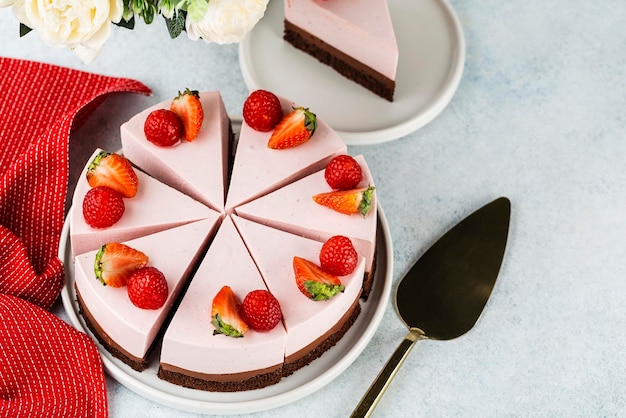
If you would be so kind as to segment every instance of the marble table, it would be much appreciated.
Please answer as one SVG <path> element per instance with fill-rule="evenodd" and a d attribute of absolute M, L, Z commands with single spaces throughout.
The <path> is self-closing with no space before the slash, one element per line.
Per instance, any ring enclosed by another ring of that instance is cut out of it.
<path fill-rule="evenodd" d="M 465 32 L 467 54 L 463 77 L 457 93 L 443 112 L 427 126 L 392 142 L 349 148 L 351 154 L 363 153 L 376 178 L 378 195 L 388 220 L 394 248 L 393 287 L 434 240 L 472 210 L 501 195 L 507 196 L 513 204 L 509 246 L 496 287 L 477 326 L 464 336 L 447 342 L 419 341 L 376 410 L 377 417 L 432 416 L 620 416 L 626 408 L 626 307 L 626 112 L 626 3 L 620 0 L 596 1 L 521 1 L 493 2 L 452 0 Z M 118 125 L 140 110 L 172 95 L 174 90 L 188 85 L 200 90 L 220 90 L 229 113 L 238 114 L 248 91 L 238 66 L 238 46 L 208 45 L 181 37 L 172 41 L 160 20 L 149 27 L 139 23 L 133 32 L 117 27 L 96 62 L 85 66 L 69 51 L 46 47 L 34 33 L 19 39 L 18 26 L 9 9 L 0 9 L 0 55 L 48 62 L 97 73 L 138 79 L 154 90 L 151 97 L 126 94 L 109 97 L 72 139 L 70 193 L 79 169 L 94 147 L 119 148 Z M 260 417 L 347 416 L 406 332 L 389 301 L 382 323 L 364 352 L 344 373 L 323 388 L 297 402 L 252 415 Z M 143 398 L 107 376 L 107 389 L 111 417 L 193 417 L 197 414 L 175 410 Z M 67 320 L 62 304 L 58 301 L 52 312 Z"/>

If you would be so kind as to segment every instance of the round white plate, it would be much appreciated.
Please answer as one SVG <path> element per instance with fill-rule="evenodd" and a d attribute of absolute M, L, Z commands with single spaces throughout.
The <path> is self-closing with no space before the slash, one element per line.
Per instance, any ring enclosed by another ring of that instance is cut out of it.
<path fill-rule="evenodd" d="M 284 13 L 282 0 L 272 0 L 269 4 L 265 15 L 239 45 L 239 60 L 244 80 L 250 90 L 261 88 L 269 90 L 308 107 L 329 124 L 344 140 L 348 145 L 363 145 L 379 143 L 399 138 L 422 127 L 432 120 L 447 106 L 457 89 L 461 79 L 465 60 L 465 42 L 462 27 L 454 10 L 447 0 L 422 0 L 418 1 L 392 0 L 388 2 L 400 53 L 397 74 L 395 100 L 391 103 L 338 74 L 334 70 L 288 44 L 282 39 Z"/>
<path fill-rule="evenodd" d="M 238 414 L 258 412 L 294 402 L 325 386 L 347 369 L 365 348 L 373 336 L 381 321 L 390 297 L 393 268 L 393 256 L 392 243 L 387 222 L 380 204 L 378 208 L 379 220 L 377 242 L 377 265 L 372 290 L 367 302 L 361 302 L 362 310 L 355 323 L 337 344 L 308 366 L 281 380 L 278 384 L 261 389 L 243 392 L 227 393 L 208 392 L 181 387 L 162 380 L 157 377 L 158 365 L 158 354 L 160 347 L 156 346 L 150 361 L 150 367 L 143 372 L 136 372 L 104 349 L 86 326 L 82 317 L 79 313 L 74 285 L 74 267 L 69 239 L 69 220 L 65 222 L 62 234 L 59 255 L 65 266 L 66 282 L 62 294 L 62 302 L 72 324 L 78 329 L 90 335 L 97 345 L 100 352 L 105 370 L 120 383 L 138 394 L 153 401 L 179 410 L 198 413 L 225 414 Z"/>

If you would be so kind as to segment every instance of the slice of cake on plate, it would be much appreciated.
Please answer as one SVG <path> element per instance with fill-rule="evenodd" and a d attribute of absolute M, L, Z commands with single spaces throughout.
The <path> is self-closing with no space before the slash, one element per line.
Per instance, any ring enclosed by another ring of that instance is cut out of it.
<path fill-rule="evenodd" d="M 209 218 L 121 243 L 123 246 L 107 243 L 105 248 L 80 254 L 75 257 L 75 287 L 79 306 L 86 323 L 100 342 L 111 354 L 138 371 L 144 370 L 148 365 L 148 358 L 155 339 L 175 302 L 190 276 L 209 238 L 212 234 L 220 218 L 216 214 Z M 156 309 L 143 309 L 136 306 L 130 299 L 127 286 L 122 283 L 104 285 L 102 280 L 113 280 L 104 274 L 113 274 L 122 270 L 122 259 L 126 266 L 130 257 L 125 255 L 133 250 L 142 253 L 141 265 L 157 268 L 164 276 L 167 282 L 167 296 L 163 305 Z M 95 267 L 97 257 L 103 267 Z"/>
<path fill-rule="evenodd" d="M 207 218 L 213 219 L 218 215 L 215 211 L 174 189 L 162 183 L 139 170 L 134 170 L 137 180 L 136 194 L 132 197 L 123 198 L 124 209 L 120 219 L 110 226 L 104 227 L 92 227 L 86 221 L 83 211 L 84 198 L 93 188 L 87 179 L 87 173 L 96 165 L 95 161 L 99 161 L 100 166 L 105 166 L 102 162 L 105 154 L 114 155 L 97 148 L 86 165 L 78 181 L 74 192 L 70 214 L 70 238 L 73 255 L 84 253 L 99 248 L 103 243 L 117 241 L 124 241 L 170 228 L 194 221 Z M 101 216 L 106 216 L 103 210 Z"/>
<path fill-rule="evenodd" d="M 189 196 L 220 212 L 224 211 L 225 194 L 227 178 L 229 147 L 231 133 L 230 122 L 219 91 L 198 93 L 202 111 L 201 125 L 196 137 L 191 142 L 184 139 L 174 142 L 172 146 L 156 145 L 147 139 L 144 127 L 149 115 L 158 110 L 169 109 L 173 100 L 166 100 L 141 112 L 120 127 L 123 152 L 126 157 L 148 174 Z"/>
<path fill-rule="evenodd" d="M 364 258 L 358 257 L 358 265 L 351 274 L 340 277 L 343 291 L 333 296 L 328 300 L 313 300 L 303 294 L 299 288 L 294 271 L 294 257 L 305 259 L 318 264 L 322 243 L 259 224 L 233 215 L 233 219 L 247 246 L 270 291 L 280 302 L 286 331 L 284 376 L 286 376 L 307 365 L 337 343 L 352 325 L 360 312 L 359 298 L 361 293 L 364 267 Z"/>
<path fill-rule="evenodd" d="M 308 141 L 292 148 L 282 149 L 273 149 L 268 147 L 268 142 L 273 133 L 254 130 L 246 123 L 244 118 L 239 136 L 231 179 L 226 202 L 226 212 L 232 212 L 233 208 L 265 194 L 325 167 L 326 163 L 334 156 L 346 153 L 347 148 L 343 140 L 323 121 L 317 118 L 315 131 Z M 297 105 L 287 99 L 281 98 L 280 102 L 285 115 L 289 114 Z"/>
<path fill-rule="evenodd" d="M 364 216 L 359 213 L 349 215 L 332 210 L 315 202 L 312 197 L 320 193 L 333 191 L 325 177 L 325 168 L 298 181 L 292 183 L 267 195 L 240 206 L 236 208 L 236 214 L 242 217 L 295 234 L 323 242 L 335 235 L 343 235 L 350 238 L 358 253 L 365 258 L 365 264 L 364 299 L 369 295 L 375 267 L 375 253 L 377 222 L 377 205 L 376 192 L 373 193 L 369 212 Z M 360 189 L 374 186 L 374 180 L 363 156 L 359 155 L 353 158 L 361 166 L 362 178 L 355 187 Z"/>
<path fill-rule="evenodd" d="M 284 39 L 295 47 L 316 58 L 346 77 L 358 83 L 387 100 L 392 101 L 395 89 L 396 72 L 399 54 L 395 35 L 388 7 L 387 0 L 284 0 Z"/>
<path fill-rule="evenodd" d="M 249 328 L 240 338 L 222 334 L 214 334 L 215 327 L 212 322 L 212 301 L 224 286 L 230 287 L 240 302 L 249 292 L 260 289 L 267 289 L 261 276 L 231 219 L 226 216 L 186 293 L 163 338 L 159 372 L 160 378 L 182 386 L 211 391 L 239 391 L 259 388 L 277 383 L 281 379 L 284 356 L 285 331 L 281 323 L 265 333 Z"/>

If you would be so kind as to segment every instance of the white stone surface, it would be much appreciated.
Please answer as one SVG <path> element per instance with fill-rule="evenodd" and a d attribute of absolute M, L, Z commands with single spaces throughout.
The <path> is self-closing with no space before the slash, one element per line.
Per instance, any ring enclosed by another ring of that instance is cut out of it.
<path fill-rule="evenodd" d="M 452 1 L 464 27 L 467 44 L 466 70 L 455 98 L 439 117 L 417 132 L 390 143 L 350 148 L 351 154 L 364 154 L 376 179 L 378 196 L 389 221 L 395 252 L 394 285 L 437 237 L 471 211 L 501 194 L 512 200 L 510 242 L 498 282 L 483 315 L 474 330 L 459 339 L 445 342 L 419 341 L 376 410 L 375 417 L 436 416 L 498 417 L 621 416 L 626 409 L 626 295 L 626 30 L 626 4 L 621 0 L 593 1 Z M 33 32 L 20 40 L 17 24 L 9 10 L 0 8 L 0 55 L 58 64 L 97 73 L 138 79 L 153 89 L 153 96 L 117 95 L 108 99 L 71 141 L 72 166 L 74 174 L 95 147 L 119 148 L 119 125 L 141 109 L 172 96 L 176 89 L 188 86 L 201 90 L 220 90 L 229 113 L 238 114 L 247 93 L 238 66 L 237 47 L 209 45 L 184 38 L 170 40 L 162 21 L 147 27 L 139 22 L 134 33 L 117 27 L 96 62 L 84 66 L 72 52 L 46 47 Z M 319 391 L 293 404 L 254 415 L 260 417 L 347 416 L 406 332 L 390 302 L 383 323 L 364 352 L 343 375 Z M 107 384 L 111 417 L 195 417 L 143 399 L 108 377 Z M 64 318 L 60 301 L 53 311 Z"/>

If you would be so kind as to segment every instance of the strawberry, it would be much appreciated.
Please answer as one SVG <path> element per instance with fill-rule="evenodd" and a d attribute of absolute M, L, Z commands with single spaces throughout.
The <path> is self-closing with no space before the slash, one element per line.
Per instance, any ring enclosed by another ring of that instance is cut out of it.
<path fill-rule="evenodd" d="M 119 193 L 105 186 L 99 186 L 89 190 L 86 194 L 83 201 L 83 215 L 85 220 L 88 225 L 94 228 L 108 228 L 117 222 L 122 216 L 125 210 L 125 206 L 122 198 Z"/>
<path fill-rule="evenodd" d="M 150 259 L 142 252 L 126 245 L 116 242 L 103 244 L 96 254 L 94 265 L 94 271 L 96 276 L 104 285 L 108 285 L 114 287 L 121 287 L 127 284 L 128 279 L 134 271 L 145 266 Z"/>
<path fill-rule="evenodd" d="M 212 304 L 211 313 L 212 323 L 215 328 L 213 335 L 222 334 L 232 337 L 243 337 L 247 330 L 248 326 L 243 319 L 240 313 L 241 304 L 231 288 L 228 286 L 223 286 L 213 299 Z"/>
<path fill-rule="evenodd" d="M 348 237 L 338 235 L 330 238 L 322 245 L 319 258 L 321 267 L 324 271 L 337 276 L 344 276 L 352 273 L 356 267 L 358 260 L 358 255 L 351 241 Z"/>
<path fill-rule="evenodd" d="M 88 182 L 91 187 L 106 186 L 120 193 L 123 197 L 130 198 L 135 196 L 138 186 L 138 178 L 132 166 L 128 160 L 119 154 L 109 153 L 105 151 L 101 151 L 93 160 L 88 167 L 86 175 Z"/>
<path fill-rule="evenodd" d="M 283 116 L 283 114 L 280 101 L 276 95 L 266 90 L 256 90 L 250 94 L 244 103 L 243 110 L 243 117 L 246 123 L 255 130 L 265 132 L 273 130 Z"/>
<path fill-rule="evenodd" d="M 319 266 L 308 260 L 295 256 L 293 257 L 293 267 L 297 286 L 300 291 L 309 298 L 316 301 L 327 300 L 339 293 L 344 291 L 344 287 L 337 276 L 323 271 Z"/>
<path fill-rule="evenodd" d="M 317 124 L 316 115 L 308 110 L 308 108 L 299 107 L 294 109 L 283 117 L 276 127 L 268 143 L 268 147 L 274 149 L 283 149 L 297 146 L 309 140 L 316 130 Z"/>
<path fill-rule="evenodd" d="M 241 309 L 245 320 L 251 328 L 260 331 L 268 331 L 274 328 L 282 319 L 282 313 L 279 302 L 268 290 L 254 290 L 247 294 L 243 301 Z"/>
<path fill-rule="evenodd" d="M 336 191 L 318 194 L 313 196 L 313 200 L 320 205 L 326 206 L 338 212 L 346 214 L 354 214 L 359 213 L 364 216 L 371 210 L 374 187 L 370 186 L 366 188 L 361 188 L 344 191 Z"/>
<path fill-rule="evenodd" d="M 182 137 L 183 127 L 182 122 L 176 113 L 168 109 L 158 109 L 151 112 L 144 123 L 144 133 L 148 141 L 158 146 L 166 147 L 171 146 L 179 142 Z"/>
<path fill-rule="evenodd" d="M 134 271 L 128 279 L 127 288 L 129 298 L 134 305 L 142 309 L 148 309 L 153 310 L 161 308 L 165 303 L 167 299 L 169 291 L 167 281 L 163 273 L 155 267 L 143 267 Z"/>
<path fill-rule="evenodd" d="M 170 106 L 170 110 L 177 114 L 181 120 L 183 125 L 183 133 L 185 140 L 190 142 L 195 140 L 199 132 L 203 122 L 204 114 L 198 91 L 186 88 L 184 92 L 178 92 L 178 96 L 174 98 Z"/>
<path fill-rule="evenodd" d="M 327 182 L 332 189 L 341 190 L 348 190 L 356 188 L 363 178 L 361 168 L 358 162 L 352 157 L 348 155 L 339 155 L 331 160 L 326 166 L 324 175 Z"/>

